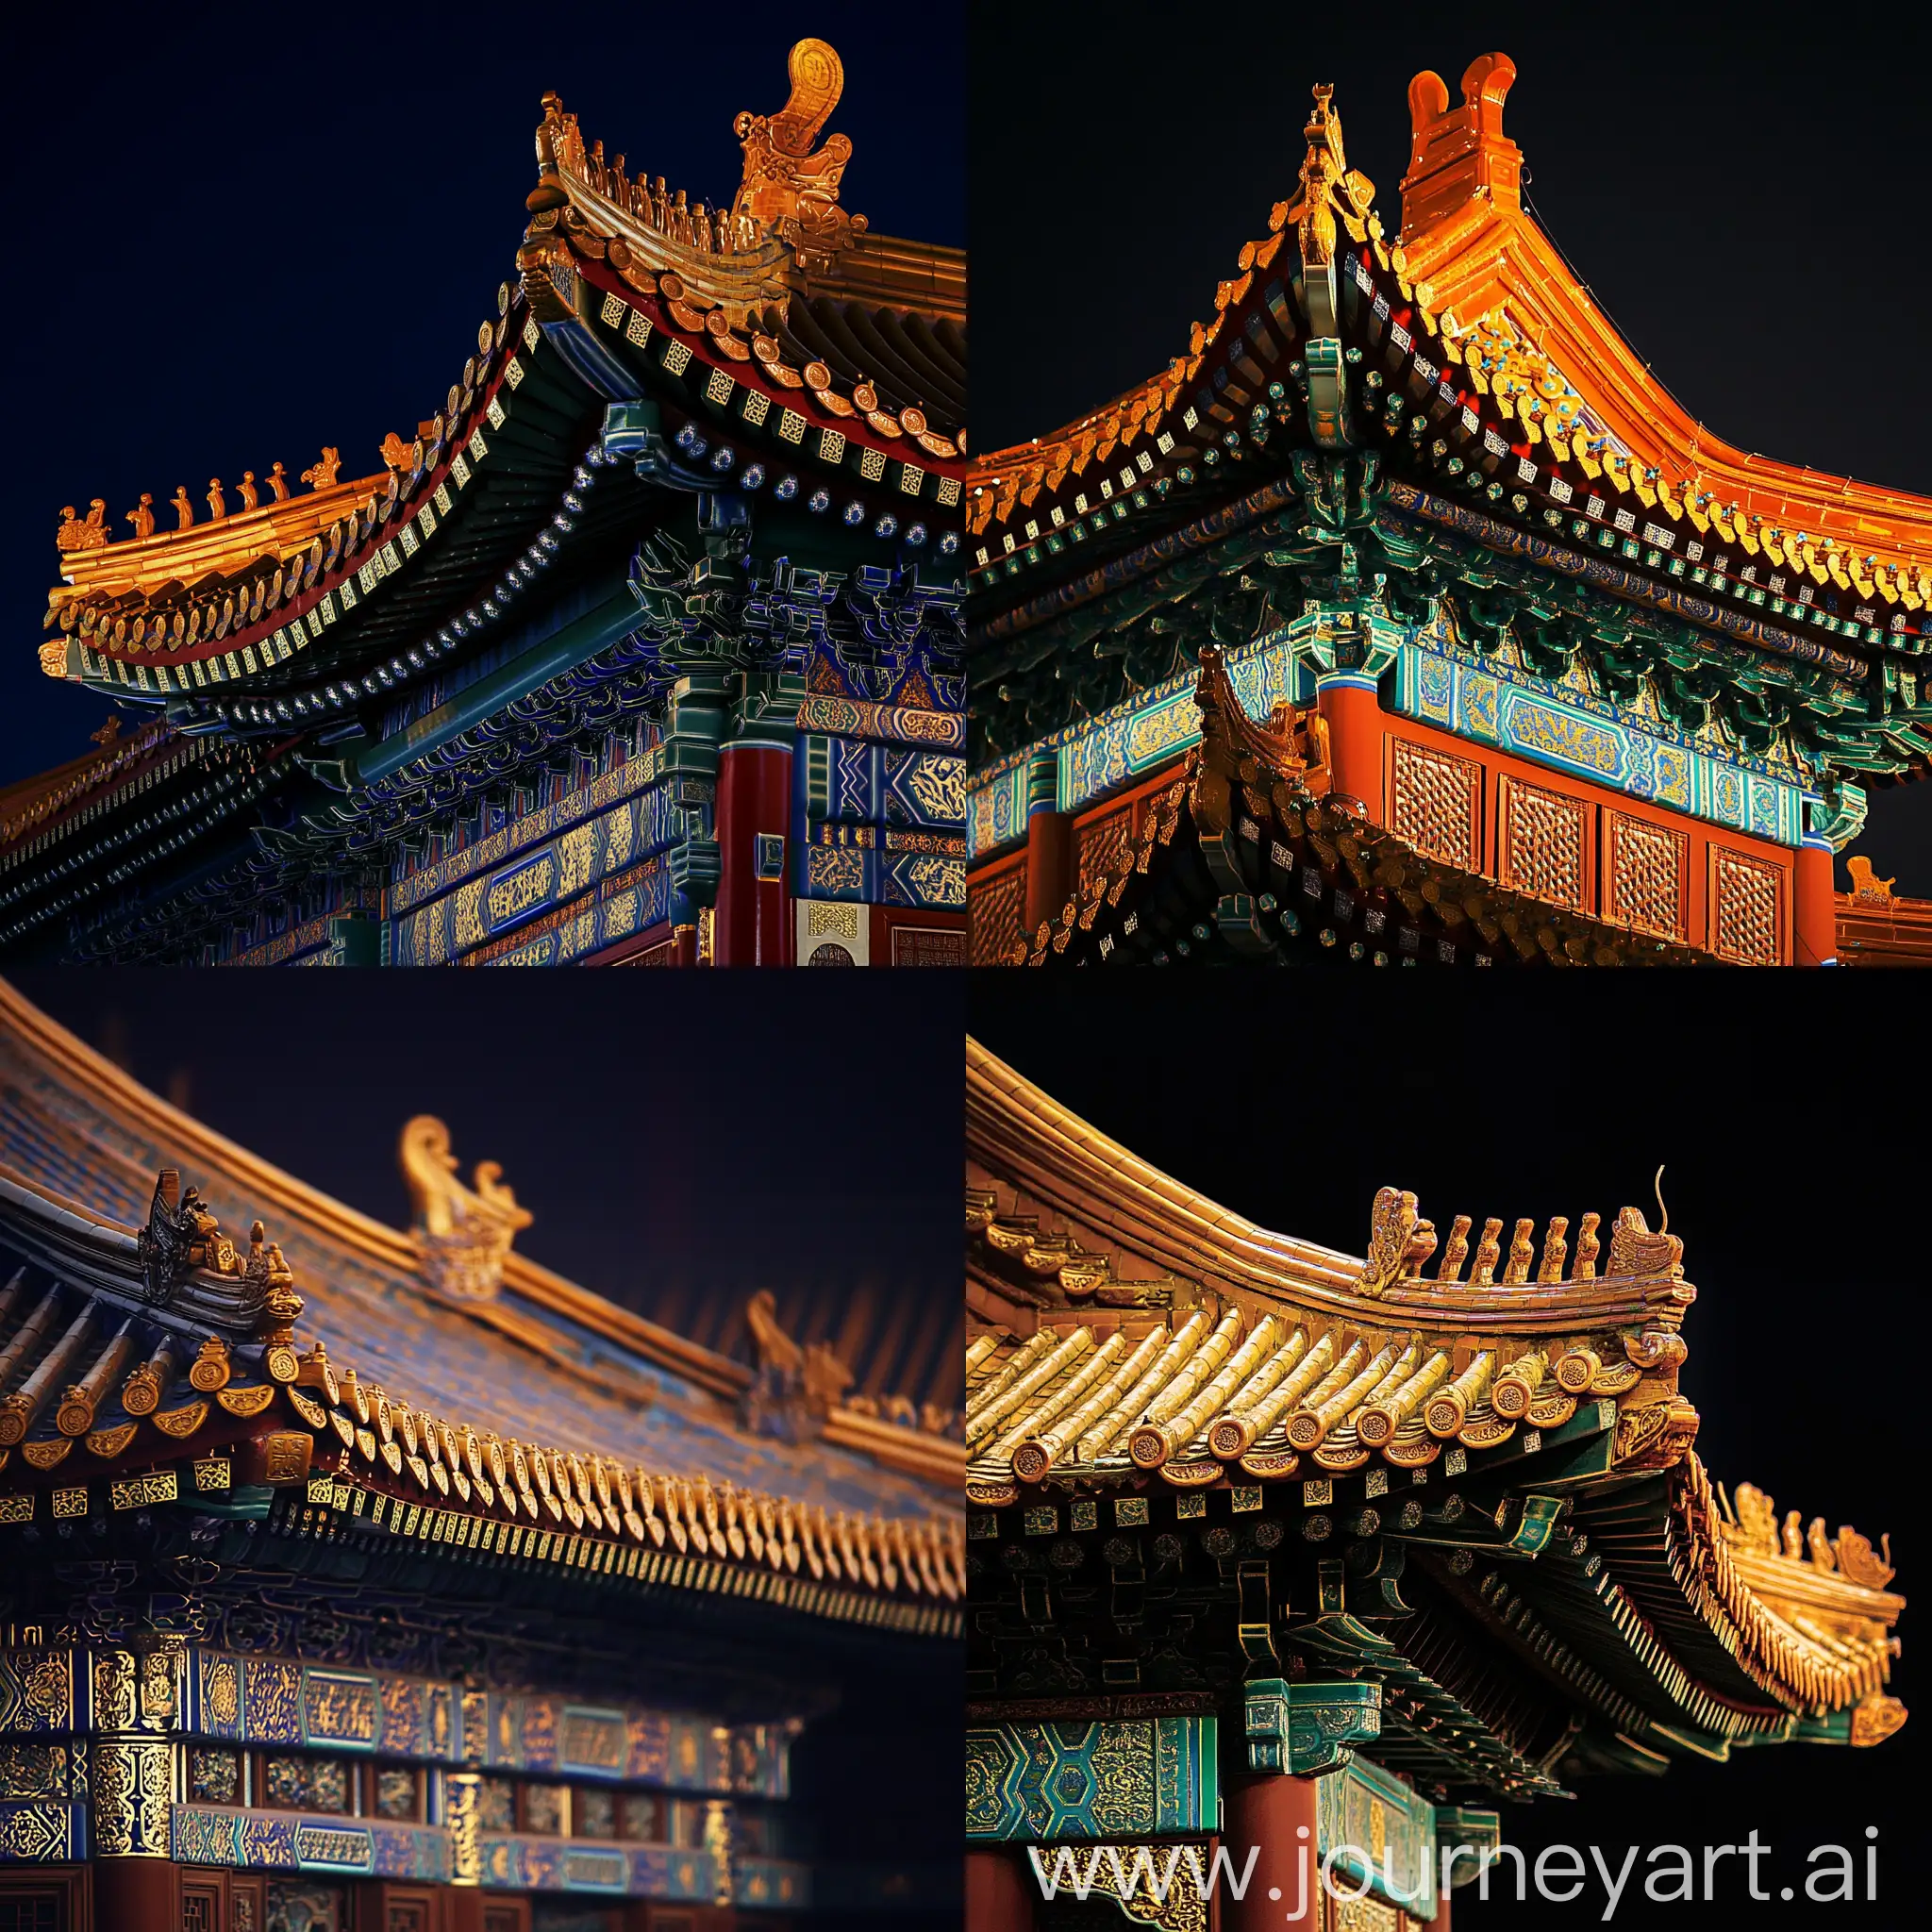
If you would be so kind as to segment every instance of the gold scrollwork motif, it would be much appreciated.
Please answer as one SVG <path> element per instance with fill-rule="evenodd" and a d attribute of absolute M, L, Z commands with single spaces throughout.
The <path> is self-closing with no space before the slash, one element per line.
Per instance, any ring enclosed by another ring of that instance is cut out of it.
<path fill-rule="evenodd" d="M 37 1862 L 62 1860 L 72 1857 L 69 1809 L 63 1805 L 43 1804 L 22 1807 L 9 1812 L 0 1829 L 0 1855 L 11 1861 Z"/>
<path fill-rule="evenodd" d="M 68 1747 L 62 1743 L 11 1743 L 0 1746 L 0 1797 L 9 1800 L 67 1797 L 69 1783 Z"/>
<path fill-rule="evenodd" d="M 95 1737 L 92 1746 L 93 1833 L 95 1851 L 105 1857 L 168 1857 L 171 1849 L 170 1820 L 173 1776 L 173 1744 L 164 1738 Z"/>
<path fill-rule="evenodd" d="M 94 1653 L 92 1659 L 92 1711 L 95 1727 L 108 1731 L 131 1729 L 135 1726 L 136 1696 L 136 1659 L 130 1651 L 108 1650 Z"/>
<path fill-rule="evenodd" d="M 240 1712 L 238 1667 L 232 1659 L 215 1657 L 204 1663 L 202 1674 L 202 1692 L 205 1713 L 214 1724 L 225 1728 L 234 1724 Z"/>
<path fill-rule="evenodd" d="M 444 1821 L 450 1842 L 450 1881 L 454 1887 L 475 1887 L 481 1884 L 482 1865 L 478 1834 L 480 1777 L 473 1772 L 448 1774 L 444 1781 Z"/>

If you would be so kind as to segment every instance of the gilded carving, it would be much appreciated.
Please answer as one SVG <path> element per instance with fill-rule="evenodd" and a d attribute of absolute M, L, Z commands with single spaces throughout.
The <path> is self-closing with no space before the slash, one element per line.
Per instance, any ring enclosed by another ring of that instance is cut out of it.
<path fill-rule="evenodd" d="M 1498 879 L 1505 886 L 1552 903 L 1573 908 L 1585 907 L 1588 887 L 1587 858 L 1591 807 L 1582 801 L 1507 776 L 1501 782 L 1501 828 Z"/>
<path fill-rule="evenodd" d="M 450 1843 L 450 1883 L 459 1887 L 475 1887 L 481 1884 L 482 1867 L 479 1836 L 479 1790 L 482 1781 L 475 1772 L 453 1773 L 444 1779 L 444 1822 Z"/>
<path fill-rule="evenodd" d="M 291 1485 L 306 1480 L 313 1453 L 313 1438 L 300 1431 L 275 1432 L 263 1439 L 260 1445 L 263 1456 L 263 1480 L 273 1486 Z"/>
<path fill-rule="evenodd" d="M 204 1661 L 201 1675 L 202 1694 L 207 1714 L 216 1725 L 225 1728 L 233 1724 L 239 1717 L 239 1671 L 234 1659 L 225 1657 L 210 1657 Z"/>
<path fill-rule="evenodd" d="M 818 1432 L 853 1380 L 853 1374 L 826 1341 L 816 1341 L 801 1346 L 777 1324 L 774 1296 L 768 1289 L 753 1294 L 745 1311 L 758 1357 L 758 1373 L 741 1404 L 743 1421 L 753 1431 L 794 1441 Z"/>
<path fill-rule="evenodd" d="M 769 117 L 741 111 L 733 124 L 743 152 L 742 180 L 732 208 L 733 222 L 773 228 L 794 246 L 802 258 L 825 259 L 867 227 L 865 217 L 849 215 L 839 204 L 840 184 L 853 150 L 849 137 L 834 133 L 814 152 L 812 144 L 836 107 L 842 90 L 842 65 L 835 50 L 824 41 L 808 38 L 795 43 L 787 59 L 791 90 L 785 108 Z"/>
<path fill-rule="evenodd" d="M 1687 936 L 1685 879 L 1689 844 L 1685 832 L 1608 810 L 1605 914 L 1611 922 L 1680 941 Z"/>
<path fill-rule="evenodd" d="M 1356 1285 L 1366 1294 L 1379 1294 L 1400 1278 L 1414 1278 L 1437 1247 L 1437 1233 L 1433 1224 L 1419 1217 L 1415 1193 L 1388 1187 L 1378 1190 L 1373 1205 L 1371 1240 L 1368 1257 Z"/>
<path fill-rule="evenodd" d="M 1313 89 L 1313 109 L 1304 130 L 1307 145 L 1301 172 L 1298 238 L 1304 263 L 1320 267 L 1333 261 L 1340 223 L 1357 243 L 1381 231 L 1373 208 L 1374 185 L 1365 175 L 1346 165 L 1340 114 L 1332 107 L 1333 87 L 1318 86 Z"/>
<path fill-rule="evenodd" d="M 1392 830 L 1424 855 L 1472 872 L 1480 870 L 1480 809 L 1482 768 L 1479 762 L 1398 739 L 1392 741 Z"/>
<path fill-rule="evenodd" d="M 308 1674 L 305 1693 L 306 1727 L 309 1740 L 372 1745 L 376 1741 L 378 1719 L 377 1687 L 375 1678 L 312 1671 Z"/>
<path fill-rule="evenodd" d="M 1847 857 L 1846 863 L 1851 879 L 1853 900 L 1858 905 L 1885 908 L 1890 906 L 1894 897 L 1893 889 L 1895 877 L 1880 879 L 1875 874 L 1872 860 L 1861 853 Z"/>
<path fill-rule="evenodd" d="M 132 1442 L 138 1425 L 133 1423 L 124 1423 L 106 1429 L 90 1432 L 85 1439 L 85 1446 L 89 1453 L 102 1459 L 111 1459 L 123 1454 Z"/>
<path fill-rule="evenodd" d="M 1699 1420 L 1696 1410 L 1680 1397 L 1671 1397 L 1659 1402 L 1618 1411 L 1614 1452 L 1619 1469 L 1657 1470 L 1674 1467 L 1689 1454 L 1695 1439 Z"/>
<path fill-rule="evenodd" d="M 475 1169 L 475 1189 L 465 1188 L 457 1177 L 457 1163 L 444 1123 L 427 1115 L 415 1117 L 404 1127 L 398 1155 L 415 1210 L 411 1235 L 425 1279 L 444 1292 L 469 1299 L 492 1299 L 501 1282 L 503 1268 L 516 1232 L 531 1224 L 532 1215 L 518 1205 L 511 1190 L 500 1183 L 501 1168 L 493 1161 L 479 1162 Z"/>
<path fill-rule="evenodd" d="M 1739 964 L 1778 964 L 1782 957 L 1783 873 L 1778 867 L 1719 845 L 1710 847 L 1711 882 L 1710 945 L 1719 958 Z"/>
<path fill-rule="evenodd" d="M 69 1794 L 69 1747 L 63 1742 L 40 1744 L 19 1743 L 0 1744 L 0 1799 L 66 1798 Z"/>
<path fill-rule="evenodd" d="M 105 547 L 108 541 L 106 525 L 107 513 L 104 499 L 97 498 L 91 500 L 88 516 L 77 519 L 73 506 L 64 506 L 60 511 L 61 521 L 57 530 L 57 546 L 62 553 Z"/>
<path fill-rule="evenodd" d="M 165 1738 L 95 1736 L 92 1744 L 92 1823 L 94 1848 L 100 1856 L 166 1858 L 171 1851 L 170 1812 L 173 1786 L 173 1743 Z"/>
<path fill-rule="evenodd" d="M 1906 1707 L 1898 1698 L 1875 1691 L 1862 1700 L 1853 1710 L 1849 1737 L 1851 1744 L 1857 1747 L 1868 1747 L 1876 1744 L 1901 1728 L 1907 1715 Z"/>
<path fill-rule="evenodd" d="M 66 1804 L 30 1804 L 9 1808 L 0 1824 L 0 1857 L 21 1862 L 51 1862 L 73 1858 L 75 1849 L 72 1842 L 72 1812 Z"/>

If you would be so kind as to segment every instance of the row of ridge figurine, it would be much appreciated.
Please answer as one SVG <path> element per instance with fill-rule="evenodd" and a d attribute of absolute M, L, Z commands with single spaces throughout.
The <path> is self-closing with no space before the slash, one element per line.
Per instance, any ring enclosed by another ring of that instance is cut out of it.
<path fill-rule="evenodd" d="M 77 518 L 74 506 L 63 506 L 56 544 L 62 553 L 104 547 L 108 541 L 106 503 L 99 497 L 92 499 L 87 518 Z M 340 449 L 325 446 L 317 463 L 302 473 L 300 480 L 318 491 L 336 484 L 341 465 Z M 133 525 L 137 541 L 152 535 L 156 524 L 152 492 L 142 491 L 136 508 L 126 513 L 125 520 Z M 195 510 L 184 485 L 177 487 L 170 505 L 177 516 L 177 530 L 187 530 L 195 524 Z M 229 514 L 224 484 L 220 477 L 211 477 L 206 496 L 212 521 L 221 521 Z M 275 461 L 266 481 L 274 502 L 287 501 L 291 493 L 284 463 Z M 255 471 L 246 470 L 239 489 L 242 510 L 254 510 L 260 504 L 260 491 Z"/>

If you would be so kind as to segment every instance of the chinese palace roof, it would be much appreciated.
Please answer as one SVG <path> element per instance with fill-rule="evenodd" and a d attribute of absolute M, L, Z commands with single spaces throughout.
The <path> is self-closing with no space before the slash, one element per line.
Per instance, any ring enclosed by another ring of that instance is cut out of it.
<path fill-rule="evenodd" d="M 372 468 L 328 446 L 315 462 L 146 494 L 127 512 L 64 510 L 40 659 L 45 673 L 154 709 L 164 722 L 142 738 L 168 771 L 109 769 L 106 761 L 0 814 L 0 947 L 33 941 L 58 920 L 108 915 L 131 879 L 182 869 L 191 840 L 208 863 L 181 881 L 208 921 L 263 890 L 273 864 L 356 849 L 482 792 L 499 775 L 506 736 L 541 751 L 608 720 L 618 679 L 639 703 L 675 681 L 658 652 L 694 648 L 726 619 L 778 661 L 808 633 L 849 642 L 870 660 L 955 586 L 964 467 L 965 276 L 963 251 L 877 234 L 839 201 L 850 139 L 821 134 L 843 86 L 836 52 L 805 40 L 791 54 L 791 96 L 777 114 L 738 116 L 743 175 L 730 206 L 714 208 L 627 168 L 547 93 L 536 137 L 538 175 L 513 271 L 422 419 L 368 439 Z M 779 551 L 838 562 L 849 583 L 790 561 L 745 584 L 661 528 L 677 507 L 726 490 L 749 500 Z M 295 801 L 258 828 L 244 808 L 273 791 Z M 142 942 L 138 920 L 105 944 L 118 956 Z"/>
<path fill-rule="evenodd" d="M 1522 155 L 1501 125 L 1514 63 L 1493 53 L 1469 66 L 1457 105 L 1437 75 L 1419 75 L 1408 91 L 1413 137 L 1397 235 L 1387 233 L 1370 180 L 1348 165 L 1330 89 L 1317 88 L 1300 183 L 1275 205 L 1168 368 L 1073 424 L 974 460 L 968 501 L 975 606 L 970 693 L 980 757 L 998 758 L 1174 675 L 1202 639 L 1234 645 L 1301 608 L 1302 584 L 1357 546 L 1362 587 L 1379 572 L 1393 607 L 1406 608 L 1453 582 L 1474 593 L 1462 616 L 1484 638 L 1514 620 L 1495 600 L 1526 571 L 1535 575 L 1532 650 L 1552 674 L 1587 660 L 1593 687 L 1625 695 L 1649 679 L 1667 711 L 1760 749 L 1784 735 L 1832 785 L 1924 776 L 1932 748 L 1921 667 L 1932 586 L 1932 500 L 1741 452 L 1688 415 L 1619 334 L 1521 199 Z M 1380 507 L 1339 518 L 1308 463 L 1331 451 Z"/>
<path fill-rule="evenodd" d="M 1262 1228 L 1153 1169 L 973 1043 L 968 1043 L 968 1508 L 1094 1523 L 1096 1498 L 1119 1524 L 1179 1524 L 1160 1559 L 1170 1589 L 1205 1618 L 1229 1591 L 1238 1552 L 1338 1556 L 1316 1616 L 1281 1633 L 1289 1645 L 1383 1682 L 1379 1761 L 1441 1784 L 1533 1796 L 1571 1770 L 1659 1770 L 1677 1756 L 1724 1757 L 1731 1745 L 1790 1738 L 1874 1743 L 1906 1719 L 1886 1687 L 1900 1611 L 1888 1554 L 1847 1526 L 1833 1537 L 1744 1484 L 1726 1497 L 1696 1456 L 1697 1412 L 1679 1388 L 1694 1288 L 1683 1275 L 1683 1241 L 1635 1209 L 1548 1223 L 1456 1215 L 1444 1241 L 1410 1194 L 1387 1187 L 1375 1198 L 1366 1256 L 1344 1255 Z M 1192 1534 L 1221 1571 L 1191 1580 L 1185 1541 Z M 1207 1524 L 1203 1497 L 1232 1498 L 1233 1529 Z M 1245 1562 L 1240 1601 L 1243 1652 L 1255 1616 Z M 1104 1560 L 1133 1568 L 1132 1542 L 1116 1533 Z M 1167 1678 L 1108 1677 L 1158 1694 Z"/>
<path fill-rule="evenodd" d="M 185 1488 L 206 1462 L 241 1483 L 319 1483 L 361 1534 L 413 1535 L 528 1564 L 569 1560 L 621 1586 L 726 1593 L 797 1612 L 927 1634 L 956 1626 L 960 1550 L 940 1487 L 962 1466 L 944 1417 L 908 1427 L 834 1389 L 816 1438 L 779 1440 L 740 1421 L 754 1373 L 575 1286 L 509 1250 L 513 1230 L 529 1220 L 486 1163 L 474 1191 L 458 1185 L 439 1123 L 413 1122 L 403 1151 L 420 1218 L 408 1233 L 387 1228 L 279 1172 L 150 1095 L 0 984 L 0 1521 L 27 1522 L 89 1486 Z"/>

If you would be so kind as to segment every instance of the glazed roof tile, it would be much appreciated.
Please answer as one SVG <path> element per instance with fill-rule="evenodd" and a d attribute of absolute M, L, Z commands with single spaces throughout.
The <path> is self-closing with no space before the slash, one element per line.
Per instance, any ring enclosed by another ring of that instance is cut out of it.
<path fill-rule="evenodd" d="M 1388 1186 L 1375 1195 L 1365 1256 L 1345 1255 L 1260 1227 L 1153 1168 L 968 1041 L 968 1505 L 997 1507 L 1049 1495 L 1181 1491 L 1295 1481 L 1322 1507 L 1338 1478 L 1367 1473 L 1370 1497 L 1444 1475 L 1451 1482 L 1566 1442 L 1604 1444 L 1591 1471 L 1554 1478 L 1574 1507 L 1503 1493 L 1491 1541 L 1506 1557 L 1536 1558 L 1534 1591 L 1465 1561 L 1443 1574 L 1473 1609 L 1607 1711 L 1651 1724 L 1660 1707 L 1716 1739 L 1787 1736 L 1800 1718 L 1849 1723 L 1870 1743 L 1905 1719 L 1885 1690 L 1899 1612 L 1889 1557 L 1853 1529 L 1777 1521 L 1768 1497 L 1740 1486 L 1735 1508 L 1714 1490 L 1693 1451 L 1698 1414 L 1679 1391 L 1683 1319 L 1697 1292 L 1683 1276 L 1683 1242 L 1627 1206 L 1607 1223 L 1455 1218 L 1444 1243 L 1411 1194 Z M 1398 1532 L 1427 1538 L 1433 1486 L 1391 1519 Z"/>
<path fill-rule="evenodd" d="M 675 1522 L 703 1551 L 706 1510 L 735 1495 L 747 1531 L 769 1505 L 779 1537 L 770 1560 L 920 1600 L 947 1601 L 957 1591 L 954 1528 L 931 1488 L 888 1464 L 893 1455 L 938 1476 L 949 1445 L 922 1432 L 835 1411 L 824 1441 L 795 1445 L 744 1431 L 728 1407 L 751 1378 L 742 1365 L 702 1350 L 512 1254 L 494 1300 L 467 1301 L 425 1274 L 422 1244 L 307 1188 L 148 1095 L 0 986 L 0 1059 L 8 1093 L 0 1124 L 0 1238 L 24 1271 L 0 1314 L 0 1437 L 8 1434 L 9 1399 L 30 1392 L 13 1458 L 22 1479 L 58 1484 L 199 1452 L 246 1424 L 307 1429 L 319 1471 L 337 1456 L 355 1476 L 441 1504 L 461 1472 L 465 1504 L 516 1522 L 520 1489 L 495 1468 L 522 1465 L 542 1497 L 541 1525 L 631 1487 L 634 1502 L 609 1513 L 608 1530 L 660 1546 Z M 232 1229 L 260 1208 L 275 1220 L 274 1247 L 209 1232 L 206 1258 L 158 1306 L 142 1274 L 164 1213 L 153 1176 L 183 1159 L 207 1189 L 206 1211 Z M 86 1428 L 63 1426 L 58 1397 L 72 1383 L 92 1385 Z M 193 1379 L 212 1336 L 230 1371 L 218 1385 Z M 127 1397 L 145 1363 L 158 1387 L 145 1408 Z M 294 1299 L 299 1317 L 264 1314 L 276 1283 Z M 172 1336 L 172 1357 L 157 1365 L 158 1347 Z"/>
<path fill-rule="evenodd" d="M 1409 425 L 1443 437 L 1439 460 L 1474 451 L 1491 503 L 1507 502 L 1533 540 L 1589 541 L 1635 560 L 1684 616 L 1851 676 L 1862 672 L 1864 653 L 1884 645 L 1917 650 L 1932 591 L 1932 500 L 1742 453 L 1688 415 L 1621 337 L 1520 200 L 1520 155 L 1501 131 L 1502 103 L 1516 72 L 1506 55 L 1473 62 L 1457 109 L 1437 75 L 1418 75 L 1409 92 L 1415 136 L 1399 241 L 1386 236 L 1367 179 L 1346 169 L 1328 90 L 1319 88 L 1301 182 L 1216 290 L 1213 313 L 1163 373 L 1050 435 L 975 458 L 969 485 L 968 521 L 982 586 L 1068 569 L 1069 543 L 1118 541 L 1141 524 L 1227 489 L 1257 465 L 1241 436 L 1252 422 L 1300 422 L 1308 395 L 1307 338 L 1341 331 L 1391 402 L 1418 402 Z M 1336 272 L 1339 314 L 1319 329 L 1307 323 L 1298 291 L 1308 250 Z M 1789 576 L 1792 601 L 1780 625 L 1765 608 L 1766 572 Z M 1403 427 L 1394 422 L 1357 423 L 1344 441 L 1374 448 Z M 1117 558 L 1086 595 L 1117 582 L 1129 566 Z M 1489 540 L 1521 544 L 1526 532 L 1492 527 Z M 1002 611 L 994 622 L 1016 629 L 1034 618 Z M 1315 439 L 1334 445 L 1339 423 Z M 1704 561 L 1691 583 L 1685 558 Z"/>
<path fill-rule="evenodd" d="M 208 487 L 209 522 L 182 488 L 172 503 L 181 527 L 156 530 L 151 494 L 135 512 L 136 538 L 116 542 L 104 503 L 60 525 L 62 581 L 51 594 L 41 663 L 49 675 L 109 679 L 131 695 L 286 687 L 301 674 L 289 660 L 321 642 L 328 675 L 346 637 L 371 637 L 367 601 L 380 590 L 372 653 L 391 648 L 378 613 L 408 606 L 406 631 L 478 632 L 497 612 L 475 573 L 507 567 L 494 602 L 506 603 L 586 518 L 565 489 L 609 401 L 660 391 L 728 413 L 733 435 L 769 449 L 770 459 L 844 473 L 896 511 L 924 497 L 940 513 L 958 509 L 962 486 L 965 366 L 963 254 L 870 233 L 837 206 L 838 178 L 851 147 L 840 135 L 808 152 L 843 84 L 836 53 L 807 41 L 792 50 L 793 100 L 778 117 L 741 116 L 746 175 L 732 211 L 711 210 L 702 246 L 685 195 L 628 178 L 550 94 L 537 139 L 540 171 L 515 286 L 506 283 L 458 380 L 411 440 L 390 431 L 375 473 L 339 482 L 340 450 L 327 448 L 296 492 L 280 461 L 261 483 Z M 772 150 L 762 135 L 773 129 L 801 150 Z"/>

